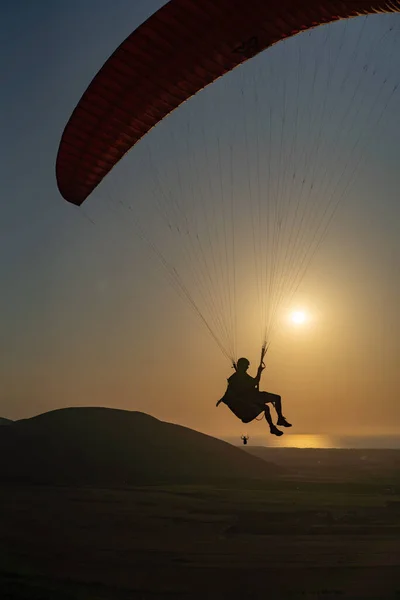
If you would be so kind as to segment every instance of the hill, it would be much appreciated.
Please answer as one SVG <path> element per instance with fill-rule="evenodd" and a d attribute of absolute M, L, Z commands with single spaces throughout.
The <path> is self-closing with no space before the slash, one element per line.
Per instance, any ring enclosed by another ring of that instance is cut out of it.
<path fill-rule="evenodd" d="M 9 419 L 1 417 L 0 418 L 0 426 L 4 425 L 8 425 L 12 423 L 13 423 L 13 421 Z"/>
<path fill-rule="evenodd" d="M 259 479 L 268 478 L 280 472 L 280 468 L 269 464 L 260 458 L 251 456 L 240 449 L 222 441 L 181 426 L 163 422 L 144 413 L 104 408 L 68 408 L 45 413 L 35 417 L 14 422 L 10 426 L 2 428 L 0 438 L 0 480 L 58 484 L 121 485 L 169 484 L 174 483 L 202 483 L 236 479 Z"/>

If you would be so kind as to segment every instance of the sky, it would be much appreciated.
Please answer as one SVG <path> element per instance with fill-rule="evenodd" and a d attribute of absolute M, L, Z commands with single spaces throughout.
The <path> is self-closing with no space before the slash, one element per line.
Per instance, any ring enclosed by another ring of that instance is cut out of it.
<path fill-rule="evenodd" d="M 214 404 L 223 395 L 232 367 L 204 326 L 168 280 L 154 253 L 138 234 L 143 230 L 181 277 L 215 333 L 223 320 L 232 318 L 232 294 L 236 290 L 237 356 L 247 355 L 255 372 L 264 327 L 258 313 L 258 300 L 266 306 L 269 294 L 255 290 L 272 261 L 274 238 L 260 226 L 280 209 L 289 233 L 299 204 L 305 211 L 304 237 L 311 249 L 313 217 L 319 225 L 336 201 L 340 202 L 325 237 L 290 303 L 280 314 L 268 354 L 261 387 L 282 395 L 285 414 L 295 427 L 284 435 L 396 435 L 400 433 L 398 357 L 400 353 L 399 274 L 400 259 L 398 150 L 400 139 L 399 67 L 400 16 L 379 15 L 325 27 L 275 46 L 220 80 L 174 112 L 129 153 L 80 209 L 67 203 L 56 188 L 55 163 L 62 131 L 82 93 L 112 51 L 164 2 L 157 0 L 93 0 L 60 2 L 19 0 L 2 3 L 0 70 L 1 193 L 0 415 L 15 420 L 65 406 L 105 406 L 139 411 L 219 437 L 242 436 L 244 426 L 222 405 L 217 409 Z M 235 207 L 234 230 L 237 254 L 232 254 L 233 234 L 228 232 L 226 253 L 221 242 L 230 203 Z M 287 317 L 292 309 L 305 310 L 307 323 L 295 327 Z M 245 426 L 250 435 L 269 437 L 264 421 Z M 205 262 L 198 250 L 198 233 L 211 257 Z M 190 220 L 192 239 L 187 239 L 184 222 Z M 282 234 L 282 257 L 286 257 L 286 234 Z M 259 235 L 255 254 L 253 234 Z"/>

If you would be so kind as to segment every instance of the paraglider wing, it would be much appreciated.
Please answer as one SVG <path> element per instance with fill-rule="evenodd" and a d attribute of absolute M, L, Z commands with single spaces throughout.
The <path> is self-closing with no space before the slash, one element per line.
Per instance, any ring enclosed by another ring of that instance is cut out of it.
<path fill-rule="evenodd" d="M 106 62 L 84 93 L 65 128 L 57 157 L 56 173 L 59 190 L 66 200 L 77 205 L 82 203 L 116 164 L 142 137 L 168 114 L 197 92 L 240 64 L 279 41 L 315 26 L 340 19 L 377 12 L 400 12 L 400 0 L 389 1 L 373 0 L 170 0 L 127 38 Z"/>

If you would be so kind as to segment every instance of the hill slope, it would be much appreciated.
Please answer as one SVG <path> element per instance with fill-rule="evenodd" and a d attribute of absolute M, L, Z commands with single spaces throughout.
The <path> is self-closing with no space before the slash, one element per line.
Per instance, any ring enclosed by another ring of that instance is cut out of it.
<path fill-rule="evenodd" d="M 278 469 L 260 458 L 254 457 L 227 443 L 184 427 L 160 421 L 144 413 L 102 408 L 69 408 L 49 412 L 29 419 L 17 421 L 2 429 L 0 437 L 0 479 L 31 482 L 91 484 L 111 485 L 140 484 L 196 483 L 228 479 L 265 478 L 277 473 Z"/>

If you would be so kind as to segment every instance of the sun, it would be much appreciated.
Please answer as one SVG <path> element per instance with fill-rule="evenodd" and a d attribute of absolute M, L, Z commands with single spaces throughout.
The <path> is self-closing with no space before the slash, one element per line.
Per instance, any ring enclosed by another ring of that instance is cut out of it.
<path fill-rule="evenodd" d="M 300 311 L 295 311 L 291 313 L 291 320 L 294 324 L 299 325 L 300 325 L 304 324 L 306 320 L 306 316 L 304 312 Z"/>

